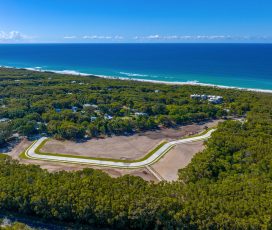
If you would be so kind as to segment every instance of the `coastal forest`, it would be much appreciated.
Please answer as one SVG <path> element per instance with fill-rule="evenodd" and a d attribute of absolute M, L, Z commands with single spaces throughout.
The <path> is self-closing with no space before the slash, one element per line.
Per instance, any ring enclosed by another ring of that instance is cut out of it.
<path fill-rule="evenodd" d="M 0 145 L 4 144 L 12 134 L 16 133 L 22 136 L 49 135 L 59 139 L 70 139 L 74 140 L 112 135 L 128 135 L 138 132 L 157 129 L 161 127 L 172 127 L 219 118 L 225 118 L 229 116 L 240 116 L 249 110 L 253 102 L 257 99 L 255 94 L 251 92 L 243 92 L 236 90 L 230 90 L 197 86 L 183 86 L 145 83 L 143 82 L 105 79 L 92 76 L 78 76 L 41 72 L 36 72 L 25 70 L 0 68 Z M 222 103 L 212 103 L 207 100 L 191 98 L 192 94 L 221 96 L 223 99 Z"/>
<path fill-rule="evenodd" d="M 112 178 L 105 173 L 98 170 L 90 169 L 74 172 L 64 172 L 51 173 L 34 165 L 23 165 L 2 155 L 0 159 L 0 210 L 36 217 L 46 220 L 76 224 L 78 229 L 82 226 L 111 228 L 116 229 L 272 229 L 272 94 L 199 86 L 184 86 L 106 79 L 87 76 L 57 75 L 53 73 L 33 72 L 25 70 L 0 69 L 0 120 L 0 133 L 3 145 L 14 132 L 26 136 L 47 134 L 64 139 L 73 139 L 103 135 L 121 135 L 153 129 L 205 121 L 211 119 L 238 116 L 246 116 L 245 122 L 236 121 L 229 119 L 219 124 L 218 128 L 207 142 L 205 150 L 195 156 L 190 164 L 179 172 L 179 180 L 171 183 L 161 182 L 157 184 L 145 181 L 139 177 L 127 176 Z M 206 100 L 190 98 L 194 94 L 218 95 L 223 97 L 223 103 L 213 104 Z"/>

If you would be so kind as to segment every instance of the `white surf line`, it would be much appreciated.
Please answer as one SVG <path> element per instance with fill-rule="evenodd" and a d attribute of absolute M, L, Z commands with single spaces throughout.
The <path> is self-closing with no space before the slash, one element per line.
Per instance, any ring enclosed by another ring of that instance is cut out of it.
<path fill-rule="evenodd" d="M 232 89 L 236 90 L 247 91 L 265 93 L 272 93 L 272 90 L 270 89 L 247 88 L 245 88 L 237 86 L 230 86 L 218 85 L 210 83 L 204 83 L 192 81 L 181 82 L 157 80 L 144 79 L 132 78 L 128 76 L 128 77 L 113 76 L 109 76 L 96 74 L 79 72 L 74 70 L 57 70 L 43 69 L 35 67 L 33 68 L 23 67 L 19 67 L 0 65 L 0 68 L 16 69 L 27 70 L 35 72 L 48 72 L 52 73 L 68 75 L 81 76 L 100 77 L 99 78 L 128 81 L 147 82 L 157 84 L 178 85 L 188 85 L 197 86 L 195 85 L 201 86 L 212 87 L 226 89 Z M 139 75 L 143 75 L 145 74 L 141 74 Z M 135 74 L 138 75 L 140 74 Z"/>
<path fill-rule="evenodd" d="M 188 143 L 196 141 L 208 139 L 215 130 L 216 129 L 211 129 L 207 133 L 200 136 L 193 137 L 169 142 L 165 144 L 152 155 L 148 158 L 142 161 L 128 163 L 126 162 L 122 162 L 106 160 L 93 159 L 70 157 L 59 156 L 49 155 L 37 154 L 36 151 L 39 146 L 46 140 L 49 138 L 45 137 L 41 138 L 32 144 L 25 152 L 25 154 L 28 158 L 38 160 L 54 161 L 58 162 L 69 163 L 86 164 L 106 167 L 127 168 L 139 168 L 147 166 L 152 164 L 157 161 L 175 145 L 183 143 Z"/>

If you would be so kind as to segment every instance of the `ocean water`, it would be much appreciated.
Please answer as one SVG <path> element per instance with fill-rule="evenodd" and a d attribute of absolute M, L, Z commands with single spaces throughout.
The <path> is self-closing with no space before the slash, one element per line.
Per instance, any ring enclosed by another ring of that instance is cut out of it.
<path fill-rule="evenodd" d="M 130 78 L 144 80 L 174 82 L 199 83 L 235 87 L 272 90 L 272 44 L 0 44 L 0 66 L 7 66 L 21 68 L 35 68 L 38 70 L 62 71 L 76 74 L 83 73 L 115 77 Z"/>

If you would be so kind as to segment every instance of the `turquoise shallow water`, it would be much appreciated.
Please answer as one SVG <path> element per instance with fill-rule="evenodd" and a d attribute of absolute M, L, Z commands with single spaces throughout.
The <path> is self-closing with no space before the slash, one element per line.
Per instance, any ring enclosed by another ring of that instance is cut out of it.
<path fill-rule="evenodd" d="M 272 44 L 18 44 L 14 45 L 0 45 L 0 65 L 22 68 L 33 68 L 45 70 L 64 71 L 74 73 L 80 72 L 100 75 L 157 81 L 176 82 L 189 82 L 248 88 L 272 90 Z"/>

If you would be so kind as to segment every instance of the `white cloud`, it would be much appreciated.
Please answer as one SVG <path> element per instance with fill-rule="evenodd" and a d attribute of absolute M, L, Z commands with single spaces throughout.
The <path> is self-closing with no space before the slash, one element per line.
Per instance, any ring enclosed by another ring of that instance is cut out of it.
<path fill-rule="evenodd" d="M 147 39 L 161 39 L 161 36 L 159 35 L 151 35 L 147 36 Z"/>
<path fill-rule="evenodd" d="M 156 34 L 156 35 L 141 36 L 137 36 L 132 39 L 137 40 L 156 40 L 165 41 L 169 40 L 180 41 L 195 41 L 193 40 L 200 41 L 211 41 L 230 40 L 244 40 L 263 39 L 268 39 L 267 37 L 249 36 L 241 36 L 221 35 L 161 35 Z"/>
<path fill-rule="evenodd" d="M 76 39 L 78 37 L 74 36 L 65 36 L 64 39 Z"/>
<path fill-rule="evenodd" d="M 115 40 L 120 40 L 124 39 L 124 37 L 119 35 L 117 35 L 115 36 L 114 37 Z"/>
<path fill-rule="evenodd" d="M 102 36 L 94 35 L 88 36 L 90 35 L 86 35 L 81 38 L 86 39 L 95 39 L 93 40 L 97 39 L 101 40 L 106 39 L 107 40 L 108 39 L 112 39 L 112 36 Z"/>
<path fill-rule="evenodd" d="M 24 40 L 29 38 L 31 38 L 17 31 L 12 31 L 8 32 L 0 31 L 0 41 L 8 42 L 11 41 L 19 41 Z"/>
<path fill-rule="evenodd" d="M 112 36 L 98 35 L 86 35 L 82 37 L 82 39 L 93 40 L 120 40 L 124 39 L 124 37 L 119 35 Z"/>

